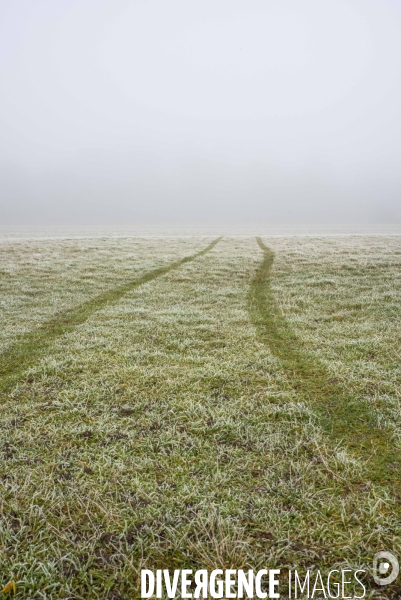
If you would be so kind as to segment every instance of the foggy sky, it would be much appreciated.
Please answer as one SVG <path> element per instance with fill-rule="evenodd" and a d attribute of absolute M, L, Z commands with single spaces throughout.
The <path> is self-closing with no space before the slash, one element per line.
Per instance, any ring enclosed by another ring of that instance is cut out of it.
<path fill-rule="evenodd" d="M 401 1 L 389 0 L 0 0 L 0 224 L 86 224 L 195 221 L 368 222 L 401 222 Z"/>

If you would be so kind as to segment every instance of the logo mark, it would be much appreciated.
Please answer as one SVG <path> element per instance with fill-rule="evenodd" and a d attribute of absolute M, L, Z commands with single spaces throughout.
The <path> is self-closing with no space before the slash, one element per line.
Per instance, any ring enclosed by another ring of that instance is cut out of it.
<path fill-rule="evenodd" d="M 376 553 L 373 560 L 373 573 L 374 581 L 379 585 L 388 585 L 392 583 L 397 577 L 399 573 L 399 565 L 398 561 L 394 555 L 389 552 L 385 551 L 381 551 Z M 391 571 L 389 573 L 390 567 L 392 567 Z"/>

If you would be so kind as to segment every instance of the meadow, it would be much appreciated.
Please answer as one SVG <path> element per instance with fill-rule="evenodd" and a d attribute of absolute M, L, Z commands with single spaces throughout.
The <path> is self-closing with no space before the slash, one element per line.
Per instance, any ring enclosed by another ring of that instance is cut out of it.
<path fill-rule="evenodd" d="M 366 598 L 400 598 L 401 583 L 380 589 L 370 576 L 373 554 L 384 549 L 401 556 L 401 388 L 401 245 L 397 235 L 271 236 L 199 236 L 195 235 L 1 241 L 0 264 L 0 587 L 15 581 L 15 598 L 105 600 L 137 599 L 140 568 L 248 568 L 312 569 L 365 569 Z"/>

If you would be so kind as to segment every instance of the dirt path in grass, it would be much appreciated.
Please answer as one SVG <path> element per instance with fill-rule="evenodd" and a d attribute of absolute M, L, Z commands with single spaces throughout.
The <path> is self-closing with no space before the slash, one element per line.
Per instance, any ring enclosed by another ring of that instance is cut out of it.
<path fill-rule="evenodd" d="M 378 427 L 375 417 L 368 405 L 348 392 L 345 388 L 332 381 L 329 373 L 308 351 L 305 345 L 293 332 L 283 316 L 275 300 L 270 284 L 274 253 L 257 237 L 257 242 L 264 256 L 251 283 L 249 295 L 249 308 L 251 317 L 260 337 L 279 359 L 299 397 L 307 403 L 311 403 L 319 416 L 323 428 L 337 441 L 342 440 L 353 454 L 364 461 L 368 478 L 382 485 L 390 485 L 397 496 L 401 495 L 401 456 L 399 451 L 395 448 L 385 430 Z"/>
<path fill-rule="evenodd" d="M 24 370 L 35 363 L 39 357 L 43 355 L 46 350 L 55 339 L 72 330 L 77 326 L 85 322 L 92 314 L 110 304 L 118 301 L 122 296 L 130 291 L 206 254 L 222 239 L 219 237 L 202 250 L 194 254 L 174 262 L 169 265 L 157 268 L 127 283 L 102 293 L 76 307 L 67 310 L 44 323 L 37 329 L 24 335 L 19 342 L 10 348 L 0 356 L 0 392 L 4 392 L 12 386 Z"/>

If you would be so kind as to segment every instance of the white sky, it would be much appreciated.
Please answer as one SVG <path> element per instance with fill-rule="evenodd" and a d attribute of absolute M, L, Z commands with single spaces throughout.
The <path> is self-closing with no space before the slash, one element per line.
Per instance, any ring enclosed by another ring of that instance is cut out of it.
<path fill-rule="evenodd" d="M 0 0 L 0 211 L 2 224 L 86 224 L 195 221 L 401 222 L 401 0 L 167 0 Z"/>

